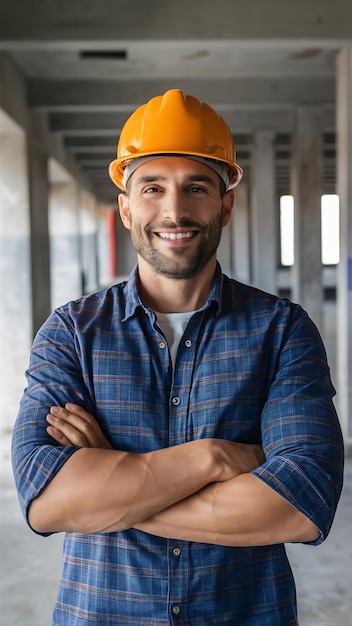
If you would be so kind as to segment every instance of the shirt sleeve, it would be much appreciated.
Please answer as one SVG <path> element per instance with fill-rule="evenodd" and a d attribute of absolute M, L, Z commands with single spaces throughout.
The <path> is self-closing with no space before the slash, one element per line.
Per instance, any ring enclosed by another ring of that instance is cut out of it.
<path fill-rule="evenodd" d="M 313 522 L 319 530 L 320 536 L 313 544 L 320 544 L 329 533 L 342 489 L 344 453 L 343 441 L 339 422 L 332 399 L 335 393 L 331 380 L 324 347 L 317 328 L 301 307 L 297 306 L 283 336 L 282 344 L 278 354 L 276 371 L 270 386 L 268 396 L 261 415 L 262 443 L 266 458 L 266 462 L 252 473 L 277 492 Z"/>
<path fill-rule="evenodd" d="M 21 400 L 19 412 L 15 423 L 12 440 L 12 463 L 21 509 L 27 522 L 30 503 L 45 487 L 60 469 L 65 462 L 77 449 L 73 446 L 60 446 L 46 432 L 46 416 L 53 404 L 63 406 L 69 401 L 79 404 L 91 413 L 94 412 L 87 388 L 83 380 L 77 344 L 78 340 L 74 332 L 68 315 L 64 314 L 62 310 L 57 310 L 48 319 L 39 331 L 34 341 L 31 353 L 29 367 L 26 373 L 27 385 Z"/>

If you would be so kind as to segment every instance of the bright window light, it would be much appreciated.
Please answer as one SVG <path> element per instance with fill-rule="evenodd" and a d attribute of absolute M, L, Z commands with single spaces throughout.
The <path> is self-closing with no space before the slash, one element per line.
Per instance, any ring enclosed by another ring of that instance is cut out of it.
<path fill-rule="evenodd" d="M 286 266 L 292 266 L 294 262 L 294 199 L 292 195 L 284 195 L 280 197 L 280 245 L 281 265 Z"/>
<path fill-rule="evenodd" d="M 322 263 L 326 265 L 338 264 L 340 255 L 339 250 L 339 197 L 335 194 L 327 194 L 322 196 L 321 201 L 321 231 Z"/>

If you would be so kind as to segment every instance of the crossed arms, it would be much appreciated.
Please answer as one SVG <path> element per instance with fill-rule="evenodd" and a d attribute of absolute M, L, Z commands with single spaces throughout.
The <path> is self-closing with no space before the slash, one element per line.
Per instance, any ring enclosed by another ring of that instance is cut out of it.
<path fill-rule="evenodd" d="M 32 527 L 39 532 L 65 531 L 70 532 L 111 532 L 133 527 L 161 537 L 237 546 L 261 545 L 297 541 L 315 541 L 320 533 L 313 523 L 286 500 L 251 472 L 265 461 L 260 446 L 232 442 L 218 439 L 203 439 L 142 454 L 113 450 L 93 417 L 77 405 L 68 404 L 64 407 L 53 407 L 47 418 L 49 434 L 61 445 L 76 445 L 79 449 L 65 463 L 53 479 L 32 503 L 29 512 L 29 520 Z"/>

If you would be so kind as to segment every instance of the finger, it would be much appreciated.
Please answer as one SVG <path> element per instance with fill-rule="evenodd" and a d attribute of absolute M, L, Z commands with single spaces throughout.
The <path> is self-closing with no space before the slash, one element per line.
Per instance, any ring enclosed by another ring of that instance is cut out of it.
<path fill-rule="evenodd" d="M 78 405 L 70 403 L 66 403 L 65 409 L 68 413 L 67 417 L 71 423 L 83 431 L 85 435 L 93 446 L 103 435 L 99 425 L 96 419 L 88 412 Z"/>
<path fill-rule="evenodd" d="M 112 449 L 112 447 L 110 443 L 103 433 L 96 419 L 88 412 L 79 405 L 70 402 L 65 404 L 65 409 L 71 414 L 80 418 L 86 422 L 86 425 L 82 425 L 84 434 L 92 447 L 100 447 Z"/>
<path fill-rule="evenodd" d="M 61 443 L 65 437 L 65 445 L 69 444 L 74 445 L 78 447 L 91 447 L 90 443 L 85 434 L 83 428 L 75 425 L 70 422 L 70 416 L 61 417 L 61 413 L 59 418 L 59 416 L 49 413 L 46 418 L 49 425 L 55 429 L 56 433 L 56 437 L 53 437 L 57 440 L 59 436 L 57 433 L 60 433 L 62 438 L 59 443 Z"/>
<path fill-rule="evenodd" d="M 96 420 L 90 414 L 85 411 L 82 413 L 83 409 L 79 413 L 75 411 L 69 410 L 65 408 L 69 406 L 68 404 L 64 407 L 52 406 L 49 413 L 65 422 L 69 423 L 78 429 L 83 431 L 89 424 L 93 428 L 96 422 Z"/>
<path fill-rule="evenodd" d="M 75 415 L 88 422 L 88 423 L 95 422 L 96 422 L 95 418 L 87 411 L 84 409 L 79 405 L 73 403 L 67 402 L 69 403 L 66 403 L 64 408 L 70 413 Z"/>
<path fill-rule="evenodd" d="M 71 443 L 63 433 L 54 427 L 50 425 L 49 425 L 46 430 L 49 435 L 58 443 L 65 446 L 68 445 L 72 445 Z"/>
<path fill-rule="evenodd" d="M 93 416 L 79 406 L 71 403 L 66 403 L 65 408 L 57 406 L 51 407 L 50 412 L 52 419 L 47 420 L 65 434 L 73 444 L 82 447 L 96 447 L 112 449 L 112 447 L 104 435 L 99 425 Z"/>

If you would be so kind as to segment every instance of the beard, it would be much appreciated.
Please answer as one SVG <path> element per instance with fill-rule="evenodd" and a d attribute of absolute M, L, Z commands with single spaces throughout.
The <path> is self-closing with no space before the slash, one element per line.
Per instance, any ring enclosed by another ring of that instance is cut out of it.
<path fill-rule="evenodd" d="M 192 278 L 199 274 L 216 252 L 220 241 L 222 229 L 223 209 L 206 225 L 195 222 L 186 218 L 180 220 L 179 224 L 168 222 L 163 222 L 155 226 L 150 226 L 143 230 L 140 226 L 135 226 L 131 216 L 131 236 L 132 242 L 138 254 L 159 274 L 176 279 L 187 279 Z M 189 245 L 172 249 L 171 254 L 165 255 L 153 246 L 154 231 L 171 230 L 169 229 L 184 228 L 191 230 L 197 231 L 197 244 L 193 247 Z"/>

